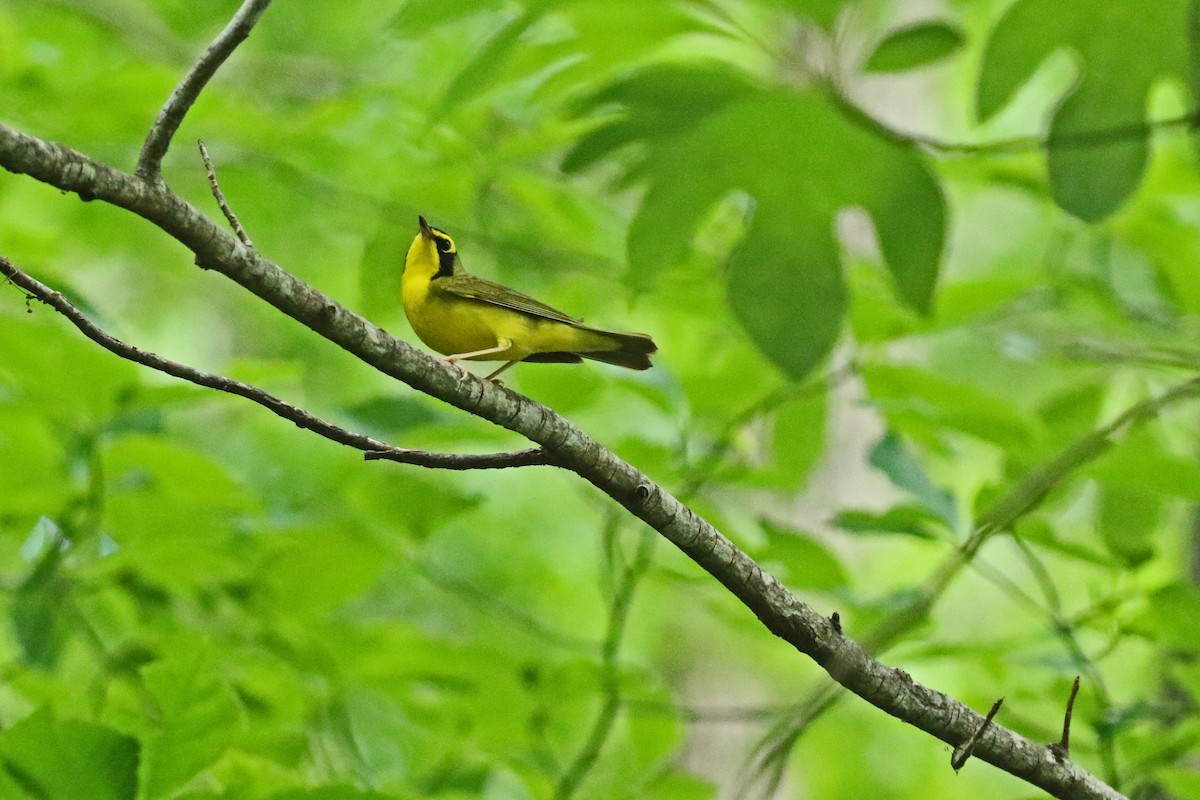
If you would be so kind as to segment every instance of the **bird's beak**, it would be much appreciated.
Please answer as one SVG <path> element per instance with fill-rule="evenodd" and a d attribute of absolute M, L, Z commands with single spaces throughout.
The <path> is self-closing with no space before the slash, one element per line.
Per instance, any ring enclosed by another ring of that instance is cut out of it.
<path fill-rule="evenodd" d="M 420 232 L 423 237 L 428 239 L 432 237 L 432 230 L 423 216 L 419 216 L 418 219 Z"/>

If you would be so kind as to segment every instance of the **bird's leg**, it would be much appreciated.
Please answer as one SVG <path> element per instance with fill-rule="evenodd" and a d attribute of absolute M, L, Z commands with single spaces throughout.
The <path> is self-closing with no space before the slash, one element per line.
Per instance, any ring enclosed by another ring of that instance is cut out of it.
<path fill-rule="evenodd" d="M 512 344 L 511 340 L 506 338 L 500 338 L 496 347 L 479 350 L 465 353 L 455 354 L 446 357 L 446 361 L 451 364 L 457 366 L 457 361 L 470 358 L 504 352 L 511 348 Z M 491 380 L 497 375 L 502 372 L 516 362 L 515 360 L 508 362 L 486 377 L 485 380 Z M 500 381 L 492 381 L 498 384 Z"/>
<path fill-rule="evenodd" d="M 518 362 L 515 360 L 509 361 L 487 376 L 484 380 L 489 380 L 498 385 L 502 385 L 502 382 L 496 380 L 496 376 L 503 372 Z"/>
<path fill-rule="evenodd" d="M 511 348 L 512 344 L 511 340 L 504 338 L 500 338 L 496 347 L 468 352 L 449 355 L 445 359 L 448 363 L 453 364 L 460 360 L 468 359 L 490 354 L 501 353 Z"/>

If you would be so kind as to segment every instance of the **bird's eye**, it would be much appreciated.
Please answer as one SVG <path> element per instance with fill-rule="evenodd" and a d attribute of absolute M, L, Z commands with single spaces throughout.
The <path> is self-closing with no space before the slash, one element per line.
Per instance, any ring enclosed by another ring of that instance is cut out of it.
<path fill-rule="evenodd" d="M 450 240 L 439 238 L 437 241 L 438 250 L 444 253 L 450 253 L 453 249 L 453 244 Z"/>

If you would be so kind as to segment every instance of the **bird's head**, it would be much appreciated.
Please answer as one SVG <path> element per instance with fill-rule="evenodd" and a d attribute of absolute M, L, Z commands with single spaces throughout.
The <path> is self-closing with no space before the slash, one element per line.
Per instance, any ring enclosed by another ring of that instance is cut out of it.
<path fill-rule="evenodd" d="M 418 216 L 419 230 L 409 250 L 406 261 L 406 270 L 414 270 L 434 277 L 454 274 L 458 261 L 457 248 L 451 236 L 444 231 L 429 225 L 423 216 Z"/>

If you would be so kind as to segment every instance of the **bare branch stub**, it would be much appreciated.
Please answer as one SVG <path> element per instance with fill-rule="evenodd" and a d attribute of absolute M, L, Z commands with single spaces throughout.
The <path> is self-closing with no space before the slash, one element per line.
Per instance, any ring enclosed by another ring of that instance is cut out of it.
<path fill-rule="evenodd" d="M 493 469 L 553 463 L 544 449 L 536 448 L 516 452 L 476 455 L 443 454 L 397 447 L 331 424 L 300 408 L 279 399 L 262 389 L 227 377 L 207 373 L 132 346 L 110 335 L 90 321 L 79 309 L 61 294 L 23 272 L 0 255 L 0 274 L 25 294 L 27 310 L 30 299 L 40 300 L 66 317 L 86 336 L 118 356 L 198 385 L 246 398 L 263 406 L 277 415 L 334 442 L 364 451 L 366 460 L 388 460 L 430 468 L 454 470 Z"/>
<path fill-rule="evenodd" d="M 197 145 L 205 167 L 212 192 L 221 210 L 240 241 L 248 248 L 253 249 L 254 244 L 228 203 L 219 185 L 215 169 L 207 148 L 203 140 L 197 140 Z"/>
<path fill-rule="evenodd" d="M 178 128 L 203 89 L 219 68 L 248 36 L 262 14 L 270 4 L 271 0 L 246 0 L 225 27 L 174 90 L 158 114 L 145 140 L 139 157 L 136 174 L 144 180 L 157 182 L 161 180 L 161 163 Z"/>
<path fill-rule="evenodd" d="M 1080 686 L 1080 677 L 1076 676 L 1073 682 L 1071 691 L 1065 709 L 1062 737 L 1059 742 L 1050 744 L 1049 748 L 1056 759 L 1061 762 L 1069 760 L 1070 754 L 1070 730 L 1073 712 L 1073 708 Z"/>
<path fill-rule="evenodd" d="M 1003 703 L 1004 697 L 997 699 L 979 726 L 973 733 L 968 740 L 954 750 L 951 760 L 951 766 L 956 772 L 960 770 L 971 756 L 979 740 L 990 726 L 995 716 Z"/>

